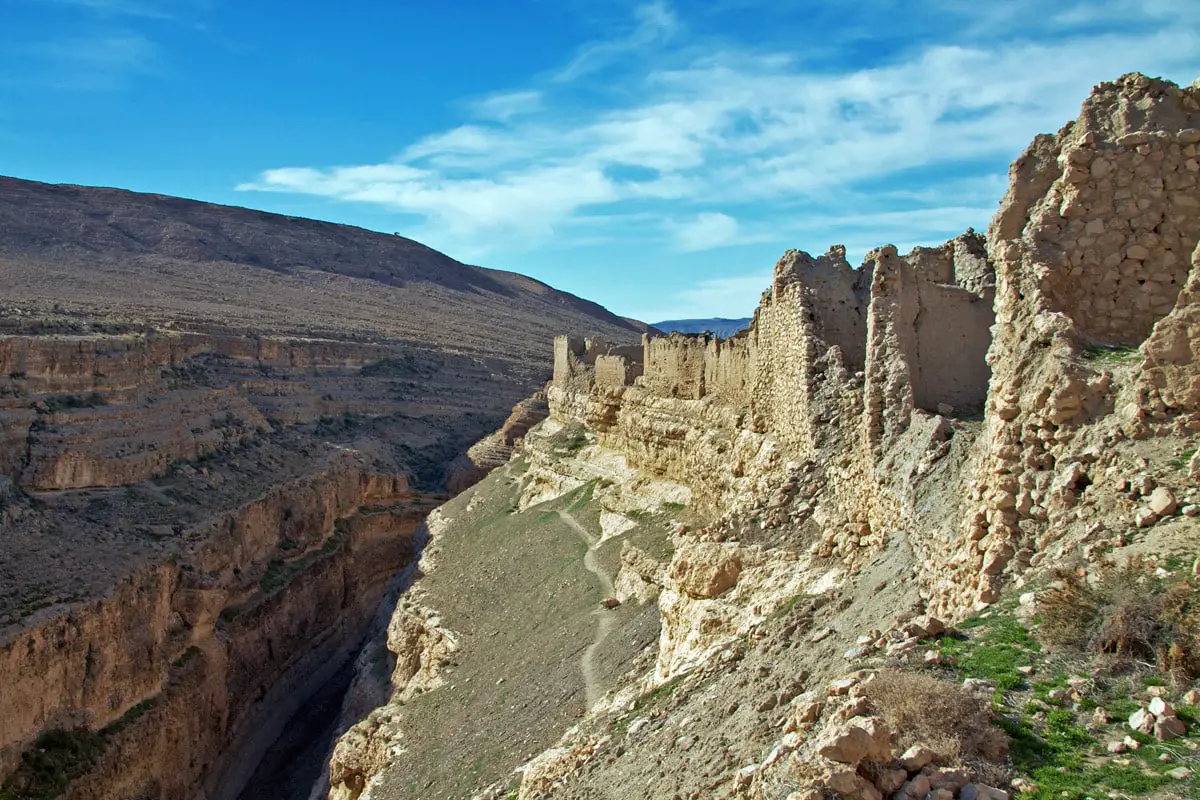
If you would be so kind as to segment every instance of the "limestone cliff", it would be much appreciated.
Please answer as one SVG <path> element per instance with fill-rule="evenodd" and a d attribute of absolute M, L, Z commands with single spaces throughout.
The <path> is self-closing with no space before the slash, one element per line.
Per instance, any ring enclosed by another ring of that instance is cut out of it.
<path fill-rule="evenodd" d="M 794 797 L 1001 797 L 963 768 L 952 777 L 915 757 L 904 763 L 858 685 L 870 676 L 844 670 L 872 654 L 902 663 L 943 630 L 943 620 L 986 611 L 1009 589 L 1049 583 L 1064 568 L 1080 569 L 1106 554 L 1171 552 L 1186 566 L 1200 550 L 1200 492 L 1196 487 L 1198 333 L 1200 92 L 1134 74 L 1095 88 L 1076 122 L 1036 140 L 1011 169 L 1009 189 L 986 237 L 970 231 L 938 248 L 879 248 L 853 269 L 840 246 L 817 258 L 792 250 L 781 259 L 749 329 L 733 337 L 644 335 L 641 349 L 565 335 L 555 340 L 548 420 L 526 433 L 513 512 L 551 508 L 579 495 L 569 508 L 594 508 L 597 536 L 619 542 L 630 522 L 679 506 L 688 512 L 673 528 L 670 560 L 661 563 L 625 542 L 613 602 L 656 603 L 662 628 L 652 665 L 616 683 L 560 741 L 475 797 L 616 797 L 633 785 L 648 796 Z M 332 787 L 337 798 L 411 796 L 385 777 L 403 770 L 405 699 L 397 696 L 340 748 L 353 779 Z M 944 656 L 933 650 L 922 657 L 936 666 Z M 863 730 L 842 732 L 847 719 Z"/>

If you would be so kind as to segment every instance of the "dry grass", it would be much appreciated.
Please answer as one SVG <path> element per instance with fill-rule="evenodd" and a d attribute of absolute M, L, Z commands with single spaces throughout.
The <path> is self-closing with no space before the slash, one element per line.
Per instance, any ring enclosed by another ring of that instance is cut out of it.
<path fill-rule="evenodd" d="M 1050 645 L 1112 656 L 1117 659 L 1151 663 L 1178 683 L 1188 683 L 1200 675 L 1200 598 L 1195 581 L 1187 577 L 1157 577 L 1151 565 L 1136 559 L 1121 567 L 1107 565 L 1100 568 L 1091 581 L 1076 573 L 1060 574 L 1056 587 L 1045 593 L 1039 601 L 1040 624 L 1038 635 Z"/>
<path fill-rule="evenodd" d="M 926 745 L 948 763 L 955 762 L 977 765 L 1002 763 L 1007 754 L 1008 740 L 1002 731 L 992 725 L 989 704 L 962 687 L 921 673 L 896 670 L 883 670 L 865 686 L 868 699 L 897 735 L 902 749 L 917 744 Z"/>

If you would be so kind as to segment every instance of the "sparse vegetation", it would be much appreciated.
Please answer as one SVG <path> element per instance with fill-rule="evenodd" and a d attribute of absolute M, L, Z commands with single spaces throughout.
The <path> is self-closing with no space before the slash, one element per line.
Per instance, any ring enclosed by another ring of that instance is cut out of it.
<path fill-rule="evenodd" d="M 0 800 L 53 800 L 61 796 L 73 780 L 81 776 L 98 763 L 106 748 L 109 740 L 158 705 L 158 698 L 148 698 L 131 708 L 119 719 L 99 731 L 54 729 L 42 733 L 31 747 L 23 753 L 21 763 L 0 788 Z"/>
<path fill-rule="evenodd" d="M 1189 577 L 1159 577 L 1146 562 L 1136 559 L 1124 567 L 1105 566 L 1097 568 L 1092 583 L 1075 573 L 1061 574 L 1057 587 L 1045 592 L 1040 603 L 1041 622 L 1037 635 L 1049 644 L 1095 654 L 1104 654 L 1117 659 L 1151 662 L 1176 682 L 1189 682 L 1200 673 L 1200 599 L 1195 581 Z"/>
<path fill-rule="evenodd" d="M 1098 345 L 1085 348 L 1082 355 L 1085 361 L 1103 364 L 1127 364 L 1135 362 L 1140 356 L 1138 349 L 1132 346 L 1118 345 Z"/>
<path fill-rule="evenodd" d="M 107 400 L 97 392 L 93 392 L 83 395 L 59 395 L 48 397 L 42 401 L 49 413 L 55 413 L 60 411 L 84 408 L 92 408 L 107 405 Z"/>
<path fill-rule="evenodd" d="M 991 724 L 991 711 L 988 705 L 966 689 L 918 672 L 882 670 L 875 679 L 865 685 L 867 697 L 901 739 L 901 748 L 916 744 L 924 744 L 949 761 L 960 760 L 969 763 L 988 762 L 999 765 L 1007 753 L 1007 740 L 1003 732 Z"/>

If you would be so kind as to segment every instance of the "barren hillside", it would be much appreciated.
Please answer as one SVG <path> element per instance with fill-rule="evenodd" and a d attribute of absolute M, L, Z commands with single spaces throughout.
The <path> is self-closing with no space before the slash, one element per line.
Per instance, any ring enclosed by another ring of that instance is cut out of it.
<path fill-rule="evenodd" d="M 182 326 L 238 326 L 257 332 L 407 341 L 535 361 L 538 343 L 564 329 L 630 337 L 638 327 L 592 303 L 517 274 L 466 265 L 410 239 L 337 224 L 115 189 L 51 185 L 0 177 L 0 270 L 6 288 L 0 305 L 36 318 L 57 313 L 113 325 L 123 321 Z"/>
<path fill-rule="evenodd" d="M 551 375 L 542 344 L 562 328 L 635 340 L 639 328 L 595 305 L 522 276 L 465 265 L 409 239 L 333 224 L 130 192 L 0 179 L 0 671 L 9 688 L 0 698 L 0 798 L 54 796 L 68 784 L 81 797 L 139 796 L 150 782 L 166 797 L 235 795 L 291 715 L 339 681 L 390 581 L 413 562 L 422 542 L 418 524 L 448 489 L 478 480 L 480 463 L 503 462 L 522 431 L 546 413 L 526 404 L 513 416 L 512 435 L 466 453 Z M 62 732 L 88 731 L 86 741 L 69 738 L 75 759 L 48 769 L 28 760 Z"/>

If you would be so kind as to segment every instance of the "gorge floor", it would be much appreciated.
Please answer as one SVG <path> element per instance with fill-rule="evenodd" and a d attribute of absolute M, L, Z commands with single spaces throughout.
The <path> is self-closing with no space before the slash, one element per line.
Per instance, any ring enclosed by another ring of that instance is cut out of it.
<path fill-rule="evenodd" d="M 437 613 L 441 625 L 458 636 L 458 648 L 441 673 L 446 685 L 415 696 L 402 707 L 405 752 L 384 773 L 374 796 L 386 798 L 461 798 L 499 781 L 534 754 L 553 744 L 584 712 L 590 699 L 615 682 L 640 657 L 651 657 L 659 633 L 657 609 L 651 604 L 603 609 L 600 603 L 612 585 L 599 577 L 615 574 L 621 542 L 613 538 L 599 543 L 598 510 L 593 507 L 588 485 L 549 502 L 517 511 L 524 463 L 517 460 L 450 502 L 442 509 L 450 524 L 437 538 L 433 567 L 417 583 L 419 603 Z"/>

